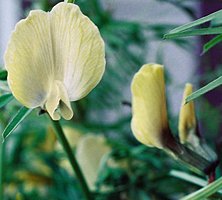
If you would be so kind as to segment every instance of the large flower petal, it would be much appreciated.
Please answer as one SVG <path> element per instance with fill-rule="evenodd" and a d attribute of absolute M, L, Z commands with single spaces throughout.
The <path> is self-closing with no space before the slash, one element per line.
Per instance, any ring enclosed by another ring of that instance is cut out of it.
<path fill-rule="evenodd" d="M 62 81 L 67 89 L 68 95 L 71 101 L 77 100 L 87 95 L 98 83 L 101 79 L 104 71 L 105 61 L 105 56 L 104 43 L 101 37 L 97 27 L 90 21 L 90 19 L 82 14 L 78 6 L 71 4 L 64 3 L 60 3 L 52 9 L 50 17 L 51 17 L 51 25 L 52 41 L 54 53 L 54 59 L 55 75 L 55 79 Z"/>
<path fill-rule="evenodd" d="M 169 134 L 166 106 L 165 92 L 164 73 L 163 66 L 156 64 L 145 64 L 136 74 L 133 79 L 131 87 L 132 95 L 132 116 L 131 127 L 133 132 L 136 138 L 142 143 L 149 146 L 154 146 L 159 148 L 163 148 L 164 144 L 163 143 L 164 137 L 164 133 Z"/>
<path fill-rule="evenodd" d="M 50 84 L 53 79 L 53 59 L 51 39 L 50 32 L 50 22 L 48 16 L 48 14 L 42 11 L 31 11 L 27 19 L 20 21 L 16 26 L 15 30 L 12 35 L 7 48 L 5 55 L 5 66 L 8 72 L 8 82 L 14 96 L 24 105 L 31 108 L 37 107 L 43 105 L 47 97 L 50 86 Z"/>

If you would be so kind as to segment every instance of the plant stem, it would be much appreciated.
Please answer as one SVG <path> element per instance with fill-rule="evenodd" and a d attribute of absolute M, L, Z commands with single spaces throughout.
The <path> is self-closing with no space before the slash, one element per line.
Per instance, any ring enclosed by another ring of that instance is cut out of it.
<path fill-rule="evenodd" d="M 205 199 L 211 195 L 215 193 L 222 188 L 222 177 L 210 184 L 205 187 L 204 187 L 197 191 L 181 199 L 182 200 L 200 200 Z"/>
<path fill-rule="evenodd" d="M 63 148 L 66 153 L 70 163 L 77 178 L 80 184 L 82 190 L 84 194 L 86 200 L 92 200 L 93 198 L 93 197 L 89 189 L 85 179 L 77 161 L 67 140 L 65 136 L 61 126 L 59 122 L 60 121 L 57 121 L 51 120 L 53 124 L 56 131 L 57 138 L 58 138 L 60 142 L 63 147 Z"/>

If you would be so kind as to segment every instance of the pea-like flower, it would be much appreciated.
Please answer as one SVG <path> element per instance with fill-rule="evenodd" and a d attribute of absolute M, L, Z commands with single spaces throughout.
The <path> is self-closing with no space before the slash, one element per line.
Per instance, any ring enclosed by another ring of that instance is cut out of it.
<path fill-rule="evenodd" d="M 91 22 L 89 18 L 82 14 L 78 6 L 73 4 L 63 2 L 56 5 L 50 12 L 46 12 L 39 10 L 31 11 L 27 18 L 20 21 L 16 26 L 15 30 L 12 34 L 5 54 L 5 66 L 8 72 L 8 84 L 14 96 L 20 103 L 29 108 L 33 108 L 40 107 L 48 112 L 53 120 L 58 120 L 62 117 L 66 119 L 72 119 L 73 113 L 70 102 L 78 100 L 86 96 L 98 83 L 101 79 L 105 68 L 105 56 L 104 43 L 100 35 L 98 28 Z"/>
<path fill-rule="evenodd" d="M 185 100 L 187 96 L 189 96 L 192 92 L 193 89 L 192 84 L 187 83 L 185 86 L 183 97 L 183 99 L 180 111 L 179 120 L 179 135 L 180 141 L 181 143 L 185 143 L 189 141 L 191 138 L 188 137 L 193 137 L 193 139 L 196 134 L 196 119 L 194 106 L 194 102 L 192 101 L 186 104 L 185 105 Z"/>
<path fill-rule="evenodd" d="M 190 103 L 181 109 L 180 118 L 180 123 L 179 127 L 180 131 L 180 138 L 183 143 L 187 142 L 189 139 L 189 147 L 178 142 L 176 138 L 173 136 L 169 127 L 167 116 L 166 101 L 165 92 L 164 71 L 163 66 L 158 64 L 146 64 L 136 73 L 132 81 L 131 87 L 132 95 L 132 114 L 131 129 L 136 138 L 142 143 L 148 146 L 152 146 L 163 149 L 165 151 L 176 159 L 193 167 L 191 168 L 200 171 L 198 172 L 203 172 L 208 175 L 214 171 L 218 163 L 216 156 L 210 156 L 213 151 L 208 147 L 203 139 L 200 140 L 196 134 L 196 121 L 193 103 Z M 188 84 L 187 83 L 184 94 L 184 98 L 192 92 L 192 85 Z M 195 140 L 190 142 L 190 138 Z"/>
<path fill-rule="evenodd" d="M 137 139 L 142 143 L 149 146 L 154 146 L 159 148 L 163 148 L 165 144 L 165 140 L 170 136 L 168 123 L 167 116 L 166 103 L 165 92 L 164 71 L 162 65 L 154 64 L 146 64 L 136 73 L 134 77 L 131 85 L 132 99 L 132 116 L 131 127 L 134 134 Z"/>

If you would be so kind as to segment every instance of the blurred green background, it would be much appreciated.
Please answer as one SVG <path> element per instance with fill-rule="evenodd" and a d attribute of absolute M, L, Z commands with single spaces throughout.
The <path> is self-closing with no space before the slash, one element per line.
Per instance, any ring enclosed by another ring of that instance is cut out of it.
<path fill-rule="evenodd" d="M 197 59 L 194 63 L 198 66 L 200 58 L 198 52 L 198 40 L 180 39 L 169 41 L 163 41 L 162 37 L 167 32 L 180 24 L 166 22 L 146 23 L 139 19 L 135 21 L 115 18 L 115 7 L 111 2 L 95 0 L 76 0 L 83 13 L 88 16 L 99 27 L 106 46 L 106 56 L 107 62 L 105 74 L 100 84 L 85 98 L 72 104 L 74 112 L 74 118 L 70 121 L 62 121 L 64 130 L 79 161 L 90 187 L 98 200 L 112 199 L 121 200 L 177 199 L 201 187 L 201 181 L 185 181 L 182 175 L 172 175 L 172 170 L 177 170 L 194 175 L 183 166 L 179 164 L 158 149 L 146 147 L 136 141 L 132 134 L 130 127 L 131 113 L 129 88 L 132 77 L 145 62 L 154 62 L 165 63 L 168 59 L 167 54 L 169 50 L 163 46 L 167 43 L 171 43 L 191 57 L 195 54 Z M 4 200 L 67 200 L 82 199 L 81 191 L 64 153 L 58 144 L 51 123 L 46 116 L 40 115 L 36 109 L 16 130 L 4 143 L 3 164 Z M 209 103 L 207 98 L 202 97 L 197 103 L 197 114 L 202 128 L 210 145 L 214 148 L 215 139 L 220 130 L 221 117 L 219 108 Z M 197 7 L 183 1 L 160 0 L 156 2 L 168 4 L 183 16 L 187 16 L 191 20 L 197 18 L 196 11 Z M 51 0 L 31 1 L 26 0 L 20 1 L 21 11 L 20 16 L 25 17 L 31 9 L 39 8 L 48 11 L 59 1 Z M 0 130 L 2 131 L 12 117 L 20 107 L 19 103 L 14 100 L 0 110 Z M 170 73 L 167 68 L 166 72 L 168 89 L 167 98 L 172 99 L 179 105 L 183 95 L 179 92 L 180 100 L 173 95 L 183 88 L 183 83 L 172 85 L 173 76 L 178 73 Z M 189 77 L 188 81 L 192 80 L 196 84 L 202 81 L 212 80 L 219 74 L 221 70 L 209 71 L 200 76 L 197 72 Z M 178 113 L 173 107 L 173 103 L 168 105 L 170 124 L 174 133 L 177 134 Z M 7 83 L 0 82 L 0 95 L 8 92 Z M 154 40 L 158 46 L 154 52 L 151 44 Z M 147 59 L 152 53 L 152 60 Z M 181 66 L 176 66 L 179 72 Z M 141 1 L 134 1 L 135 5 Z M 219 169 L 217 175 L 222 174 Z M 153 1 L 149 1 L 151 6 Z"/>

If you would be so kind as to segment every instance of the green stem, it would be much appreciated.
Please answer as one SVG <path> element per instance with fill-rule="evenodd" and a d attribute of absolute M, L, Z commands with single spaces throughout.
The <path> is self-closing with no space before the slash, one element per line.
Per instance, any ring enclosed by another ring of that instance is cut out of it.
<path fill-rule="evenodd" d="M 222 188 L 222 177 L 212 183 L 193 193 L 192 193 L 189 195 L 181 199 L 182 200 L 200 200 L 205 199 L 211 195 L 215 193 Z"/>
<path fill-rule="evenodd" d="M 57 138 L 58 138 L 60 142 L 63 147 L 63 148 L 67 155 L 70 163 L 77 178 L 80 184 L 82 190 L 85 196 L 85 199 L 88 200 L 92 200 L 93 198 L 93 197 L 89 189 L 85 179 L 77 161 L 67 140 L 65 136 L 61 126 L 59 122 L 60 121 L 56 121 L 52 120 L 52 122 L 56 131 Z"/>

